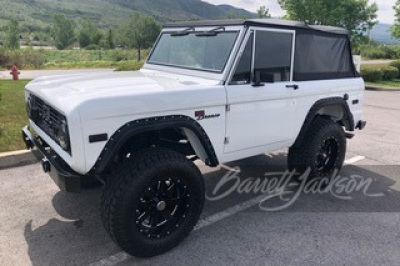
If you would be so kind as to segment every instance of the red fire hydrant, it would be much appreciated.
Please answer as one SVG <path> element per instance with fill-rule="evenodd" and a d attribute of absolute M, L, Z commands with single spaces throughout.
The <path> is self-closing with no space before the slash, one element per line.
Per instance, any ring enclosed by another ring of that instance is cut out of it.
<path fill-rule="evenodd" d="M 14 81 L 15 80 L 19 80 L 19 77 L 20 73 L 17 67 L 17 66 L 14 65 L 11 70 L 10 74 L 12 75 Z"/>

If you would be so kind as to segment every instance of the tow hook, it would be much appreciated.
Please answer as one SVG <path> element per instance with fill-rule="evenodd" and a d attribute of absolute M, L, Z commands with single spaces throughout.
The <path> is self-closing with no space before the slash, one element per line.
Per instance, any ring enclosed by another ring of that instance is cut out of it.
<path fill-rule="evenodd" d="M 47 173 L 51 171 L 51 165 L 50 163 L 47 159 L 43 159 L 42 162 L 42 167 L 44 172 Z"/>
<path fill-rule="evenodd" d="M 367 122 L 365 121 L 361 121 L 363 120 L 359 121 L 359 123 L 358 123 L 356 128 L 360 129 L 358 130 L 363 130 L 366 126 Z"/>

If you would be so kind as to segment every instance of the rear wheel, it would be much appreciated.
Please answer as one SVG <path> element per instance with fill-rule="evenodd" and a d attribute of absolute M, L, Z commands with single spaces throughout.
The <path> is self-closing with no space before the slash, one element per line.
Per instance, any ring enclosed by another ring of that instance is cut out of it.
<path fill-rule="evenodd" d="M 131 255 L 142 257 L 148 257 L 157 255 L 167 251 L 178 245 L 191 231 L 199 219 L 204 203 L 204 181 L 198 168 L 182 154 L 170 150 L 154 148 L 139 153 L 123 163 L 112 177 L 107 182 L 102 198 L 102 204 L 101 208 L 103 224 L 115 242 L 123 249 Z"/>
<path fill-rule="evenodd" d="M 291 171 L 295 170 L 300 174 L 304 174 L 309 168 L 310 172 L 310 178 L 316 178 L 321 179 L 327 177 L 331 177 L 335 170 L 340 171 L 344 162 L 346 151 L 346 138 L 344 130 L 341 126 L 328 118 L 322 117 L 317 117 L 312 124 L 310 129 L 307 135 L 299 147 L 289 149 L 288 162 L 289 168 Z"/>

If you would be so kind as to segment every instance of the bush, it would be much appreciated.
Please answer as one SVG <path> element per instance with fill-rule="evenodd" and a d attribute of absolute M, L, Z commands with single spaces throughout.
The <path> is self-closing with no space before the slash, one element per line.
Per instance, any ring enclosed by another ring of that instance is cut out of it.
<path fill-rule="evenodd" d="M 395 68 L 397 67 L 389 66 L 385 66 L 387 67 L 382 68 L 383 79 L 386 80 L 390 81 L 396 79 L 398 76 L 399 78 L 399 69 Z"/>
<path fill-rule="evenodd" d="M 384 51 L 381 50 L 376 48 L 367 48 L 369 49 L 361 50 L 361 55 L 363 58 L 376 59 L 383 59 L 387 58 L 387 56 Z"/>
<path fill-rule="evenodd" d="M 4 48 L 0 48 L 0 68 L 4 67 L 5 65 L 8 61 L 8 57 L 6 53 L 6 50 Z"/>
<path fill-rule="evenodd" d="M 86 47 L 84 48 L 87 50 L 100 50 L 100 46 L 95 44 L 91 44 Z"/>
<path fill-rule="evenodd" d="M 45 57 L 42 51 L 38 50 L 29 49 L 23 50 L 8 50 L 0 49 L 0 68 L 4 68 L 9 69 L 15 64 L 19 69 L 30 68 L 41 68 L 45 63 Z"/>
<path fill-rule="evenodd" d="M 397 68 L 400 72 L 400 60 L 396 60 L 398 61 L 391 62 L 390 65 L 391 66 Z"/>
<path fill-rule="evenodd" d="M 382 80 L 383 76 L 383 71 L 379 69 L 370 69 L 366 68 L 368 69 L 363 69 L 361 72 L 362 77 L 363 77 L 366 82 L 376 82 Z"/>
<path fill-rule="evenodd" d="M 116 69 L 116 71 L 136 71 L 140 69 L 143 65 L 143 62 L 133 61 L 121 61 Z"/>
<path fill-rule="evenodd" d="M 367 45 L 360 46 L 360 50 L 362 57 L 372 59 L 399 59 L 400 57 L 400 45 L 371 46 Z"/>
<path fill-rule="evenodd" d="M 2 125 L 0 125 L 0 136 L 4 134 L 3 133 L 4 130 Z M 2 98 L 1 88 L 0 91 L 0 103 Z"/>

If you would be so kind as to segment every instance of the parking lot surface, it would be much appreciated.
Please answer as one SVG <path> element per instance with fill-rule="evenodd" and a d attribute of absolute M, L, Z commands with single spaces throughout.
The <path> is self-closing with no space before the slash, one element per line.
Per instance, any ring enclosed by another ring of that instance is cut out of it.
<path fill-rule="evenodd" d="M 364 115 L 368 127 L 349 142 L 345 166 L 340 176 L 358 176 L 374 181 L 366 193 L 361 192 L 351 194 L 351 198 L 343 199 L 330 194 L 303 194 L 287 208 L 274 212 L 262 210 L 259 205 L 260 193 L 234 193 L 218 201 L 207 200 L 199 225 L 181 245 L 164 255 L 147 259 L 133 258 L 125 254 L 115 245 L 102 228 L 99 213 L 100 188 L 86 191 L 80 194 L 69 194 L 59 191 L 50 178 L 43 173 L 39 164 L 0 170 L 0 265 L 212 265 L 399 265 L 400 256 L 400 92 L 377 92 L 367 91 Z M 286 151 L 281 151 L 240 161 L 215 169 L 200 166 L 205 176 L 208 198 L 212 197 L 216 185 L 229 170 L 239 166 L 245 177 L 262 177 L 265 172 L 284 172 L 286 168 Z M 281 206 L 282 202 L 275 198 L 269 203 Z"/>

